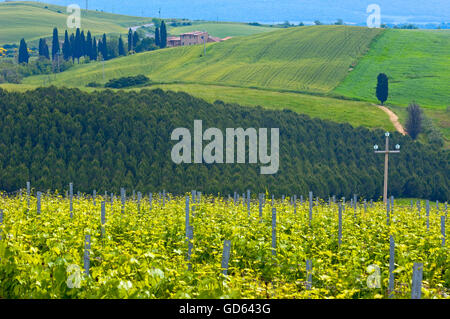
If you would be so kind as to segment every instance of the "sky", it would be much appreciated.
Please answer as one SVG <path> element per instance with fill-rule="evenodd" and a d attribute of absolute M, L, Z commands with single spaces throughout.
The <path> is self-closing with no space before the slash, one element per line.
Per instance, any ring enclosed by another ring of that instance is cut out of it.
<path fill-rule="evenodd" d="M 450 22 L 450 0 L 331 0 L 187 0 L 88 0 L 89 9 L 96 9 L 111 12 L 139 16 L 160 17 L 159 9 L 163 18 L 185 18 L 193 20 L 199 20 L 253 22 L 271 23 L 288 21 L 293 22 L 311 22 L 318 20 L 327 23 L 342 19 L 347 23 L 363 24 L 369 15 L 366 11 L 368 4 L 379 4 L 381 11 L 381 23 L 433 23 Z M 40 2 L 44 2 L 62 5 L 77 4 L 84 8 L 86 7 L 86 0 L 47 0 Z"/>

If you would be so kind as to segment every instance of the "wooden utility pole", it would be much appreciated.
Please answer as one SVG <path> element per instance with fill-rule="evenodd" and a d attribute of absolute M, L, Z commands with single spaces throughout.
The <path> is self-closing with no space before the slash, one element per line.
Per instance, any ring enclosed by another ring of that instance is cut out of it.
<path fill-rule="evenodd" d="M 206 56 L 206 43 L 207 39 L 205 39 L 205 35 L 206 31 L 204 31 L 204 35 L 202 36 L 204 47 L 204 56 Z"/>
<path fill-rule="evenodd" d="M 389 139 L 390 133 L 386 131 L 385 135 L 386 139 L 386 143 L 385 150 L 381 151 L 378 151 L 378 145 L 374 145 L 375 153 L 378 153 L 385 154 L 385 158 L 384 177 L 384 185 L 383 200 L 385 204 L 387 204 L 388 184 L 388 174 L 389 154 L 392 153 L 400 153 L 400 145 L 398 144 L 394 147 L 397 149 L 393 151 L 389 150 Z"/>
<path fill-rule="evenodd" d="M 102 63 L 103 77 L 103 81 L 105 81 L 105 62 L 103 58 L 103 55 L 102 57 Z"/>

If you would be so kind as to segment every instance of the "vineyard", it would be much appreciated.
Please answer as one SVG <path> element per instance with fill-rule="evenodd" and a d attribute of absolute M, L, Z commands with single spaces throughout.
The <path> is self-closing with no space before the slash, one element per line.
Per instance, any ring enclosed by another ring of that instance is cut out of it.
<path fill-rule="evenodd" d="M 102 196 L 81 194 L 73 195 L 73 190 L 64 194 L 36 192 L 29 190 L 12 195 L 2 194 L 0 201 L 0 298 L 289 298 L 410 298 L 415 295 L 424 298 L 450 298 L 450 258 L 448 245 L 445 241 L 447 205 L 437 202 L 392 202 L 386 210 L 385 204 L 359 199 L 337 199 L 333 197 L 322 200 L 308 196 L 274 198 L 268 194 L 214 196 L 193 192 L 184 196 L 161 193 L 144 196 L 140 193 L 127 194 L 124 189 L 118 197 L 107 193 Z M 413 267 L 423 270 L 413 276 Z"/>

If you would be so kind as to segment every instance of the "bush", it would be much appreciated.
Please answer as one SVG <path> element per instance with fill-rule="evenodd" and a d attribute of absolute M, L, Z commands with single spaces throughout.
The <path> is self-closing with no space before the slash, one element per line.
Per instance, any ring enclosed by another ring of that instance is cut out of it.
<path fill-rule="evenodd" d="M 135 50 L 138 54 L 140 52 L 151 51 L 155 50 L 159 48 L 160 47 L 156 46 L 155 41 L 153 38 L 145 38 L 141 40 L 135 49 Z"/>
<path fill-rule="evenodd" d="M 171 22 L 170 25 L 170 26 L 174 27 L 183 26 L 189 26 L 193 24 L 190 22 L 181 22 L 173 21 L 175 22 Z"/>
<path fill-rule="evenodd" d="M 7 60 L 0 63 L 0 82 L 16 83 L 20 83 L 22 78 L 34 75 L 49 74 L 56 72 L 62 72 L 68 69 L 73 66 L 72 62 L 60 60 L 58 71 L 58 64 L 51 61 L 45 58 L 41 57 L 36 60 L 31 61 L 27 64 L 16 64 L 11 61 Z"/>
<path fill-rule="evenodd" d="M 439 130 L 435 129 L 428 134 L 428 140 L 430 144 L 436 147 L 440 148 L 444 146 L 444 140 L 442 134 Z"/>
<path fill-rule="evenodd" d="M 4 70 L 0 70 L 0 83 L 4 83 L 4 82 L 8 83 L 12 83 L 17 84 L 21 83 L 22 77 L 17 71 L 16 69 L 2 69 Z"/>
<path fill-rule="evenodd" d="M 141 85 L 148 84 L 150 81 L 150 79 L 144 75 L 136 75 L 138 76 L 124 77 L 110 80 L 107 84 L 106 82 L 105 87 L 107 88 L 123 88 Z"/>
<path fill-rule="evenodd" d="M 23 77 L 19 71 L 19 66 L 14 64 L 12 61 L 5 61 L 0 64 L 0 83 L 13 83 L 17 84 L 21 83 L 21 81 Z"/>
<path fill-rule="evenodd" d="M 102 87 L 102 85 L 98 83 L 94 82 L 91 82 L 89 83 L 85 86 L 90 87 L 96 88 L 101 87 Z"/>
<path fill-rule="evenodd" d="M 435 147 L 441 148 L 444 144 L 444 139 L 442 134 L 434 125 L 430 118 L 424 115 L 423 118 L 423 123 L 422 125 L 424 133 L 426 133 L 428 140 L 429 143 Z"/>

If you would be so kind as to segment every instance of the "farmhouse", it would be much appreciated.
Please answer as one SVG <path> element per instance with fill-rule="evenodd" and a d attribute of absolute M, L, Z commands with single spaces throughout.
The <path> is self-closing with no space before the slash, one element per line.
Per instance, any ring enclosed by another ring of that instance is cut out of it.
<path fill-rule="evenodd" d="M 176 37 L 172 36 L 173 37 L 168 37 L 167 40 L 167 46 L 170 47 L 174 47 L 181 46 L 181 41 L 180 37 Z"/>
<path fill-rule="evenodd" d="M 229 39 L 232 37 L 228 37 L 224 39 L 217 37 L 213 37 L 208 34 L 208 32 L 196 31 L 184 33 L 179 36 L 172 36 L 167 38 L 167 47 L 186 46 L 202 44 L 206 42 L 208 43 L 213 42 L 221 42 Z"/>

